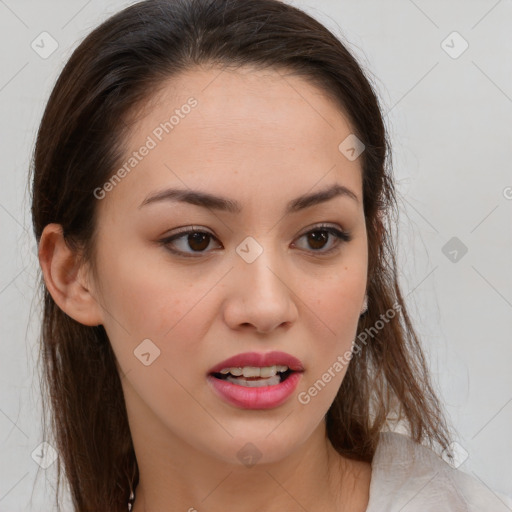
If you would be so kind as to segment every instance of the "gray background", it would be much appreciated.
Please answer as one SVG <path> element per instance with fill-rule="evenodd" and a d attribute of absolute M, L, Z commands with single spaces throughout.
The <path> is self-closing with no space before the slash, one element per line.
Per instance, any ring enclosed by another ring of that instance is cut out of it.
<path fill-rule="evenodd" d="M 290 2 L 318 18 L 346 42 L 371 77 L 381 98 L 394 149 L 394 170 L 402 209 L 399 244 L 402 287 L 425 347 L 436 384 L 457 431 L 454 437 L 461 468 L 493 489 L 512 498 L 512 270 L 512 174 L 511 170 L 512 80 L 512 1 L 494 1 L 327 0 Z M 27 171 L 38 125 L 46 101 L 61 68 L 79 41 L 98 23 L 132 1 L 0 0 L 0 41 L 2 48 L 0 91 L 1 166 L 0 209 L 1 244 L 0 265 L 1 370 L 0 379 L 0 511 L 50 510 L 55 464 L 42 470 L 30 456 L 41 444 L 39 391 L 36 362 L 40 308 L 34 288 L 38 268 L 30 217 L 30 199 L 27 189 Z M 45 30 L 58 42 L 57 50 L 44 59 L 30 45 Z M 460 56 L 466 40 L 469 46 Z"/>

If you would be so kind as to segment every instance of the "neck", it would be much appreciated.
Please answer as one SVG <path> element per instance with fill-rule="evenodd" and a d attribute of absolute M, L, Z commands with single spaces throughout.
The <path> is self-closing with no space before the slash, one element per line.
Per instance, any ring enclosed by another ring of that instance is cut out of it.
<path fill-rule="evenodd" d="M 139 467 L 139 483 L 136 490 L 136 499 L 131 512 L 147 512 L 155 510 L 178 510 L 192 512 L 207 510 L 214 512 L 226 510 L 227 504 L 229 509 L 241 512 L 300 510 L 338 512 L 366 510 L 369 482 L 366 465 L 345 458 L 337 453 L 325 435 L 325 424 L 323 421 L 306 442 L 287 457 L 272 463 L 251 466 L 235 465 L 221 461 L 189 446 L 174 447 L 168 452 L 144 439 L 145 451 L 136 450 Z"/>

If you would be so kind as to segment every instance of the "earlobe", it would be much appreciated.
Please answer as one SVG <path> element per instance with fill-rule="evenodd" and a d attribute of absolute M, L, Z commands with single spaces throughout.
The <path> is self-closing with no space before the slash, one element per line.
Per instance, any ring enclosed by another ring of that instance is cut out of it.
<path fill-rule="evenodd" d="M 64 238 L 61 225 L 52 223 L 45 226 L 39 244 L 39 260 L 46 286 L 56 304 L 69 316 L 78 322 L 90 326 L 95 326 L 103 323 L 102 309 L 89 286 L 83 280 L 81 275 L 83 268 L 79 267 L 77 255 L 67 244 Z"/>

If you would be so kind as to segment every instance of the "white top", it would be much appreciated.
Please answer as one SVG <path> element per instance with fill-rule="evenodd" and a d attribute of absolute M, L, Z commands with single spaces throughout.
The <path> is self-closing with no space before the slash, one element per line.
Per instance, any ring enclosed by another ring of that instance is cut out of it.
<path fill-rule="evenodd" d="M 373 459 L 369 503 L 365 512 L 512 512 L 512 499 L 490 489 L 478 479 L 450 465 L 427 446 L 419 444 L 406 435 L 396 432 L 385 431 L 380 433 L 379 441 Z"/>

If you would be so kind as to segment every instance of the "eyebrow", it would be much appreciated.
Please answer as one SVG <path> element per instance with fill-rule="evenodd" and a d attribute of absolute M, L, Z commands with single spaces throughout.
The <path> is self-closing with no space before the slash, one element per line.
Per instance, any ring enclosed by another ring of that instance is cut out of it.
<path fill-rule="evenodd" d="M 198 190 L 169 188 L 150 195 L 140 204 L 138 208 L 151 204 L 164 201 L 174 201 L 183 202 L 206 208 L 234 213 L 239 213 L 243 210 L 241 204 L 237 201 L 203 192 Z M 293 213 L 313 206 L 330 200 L 336 197 L 344 197 L 352 199 L 359 204 L 359 200 L 355 193 L 343 185 L 336 184 L 317 192 L 302 195 L 290 201 L 287 205 L 285 210 L 285 214 Z"/>

